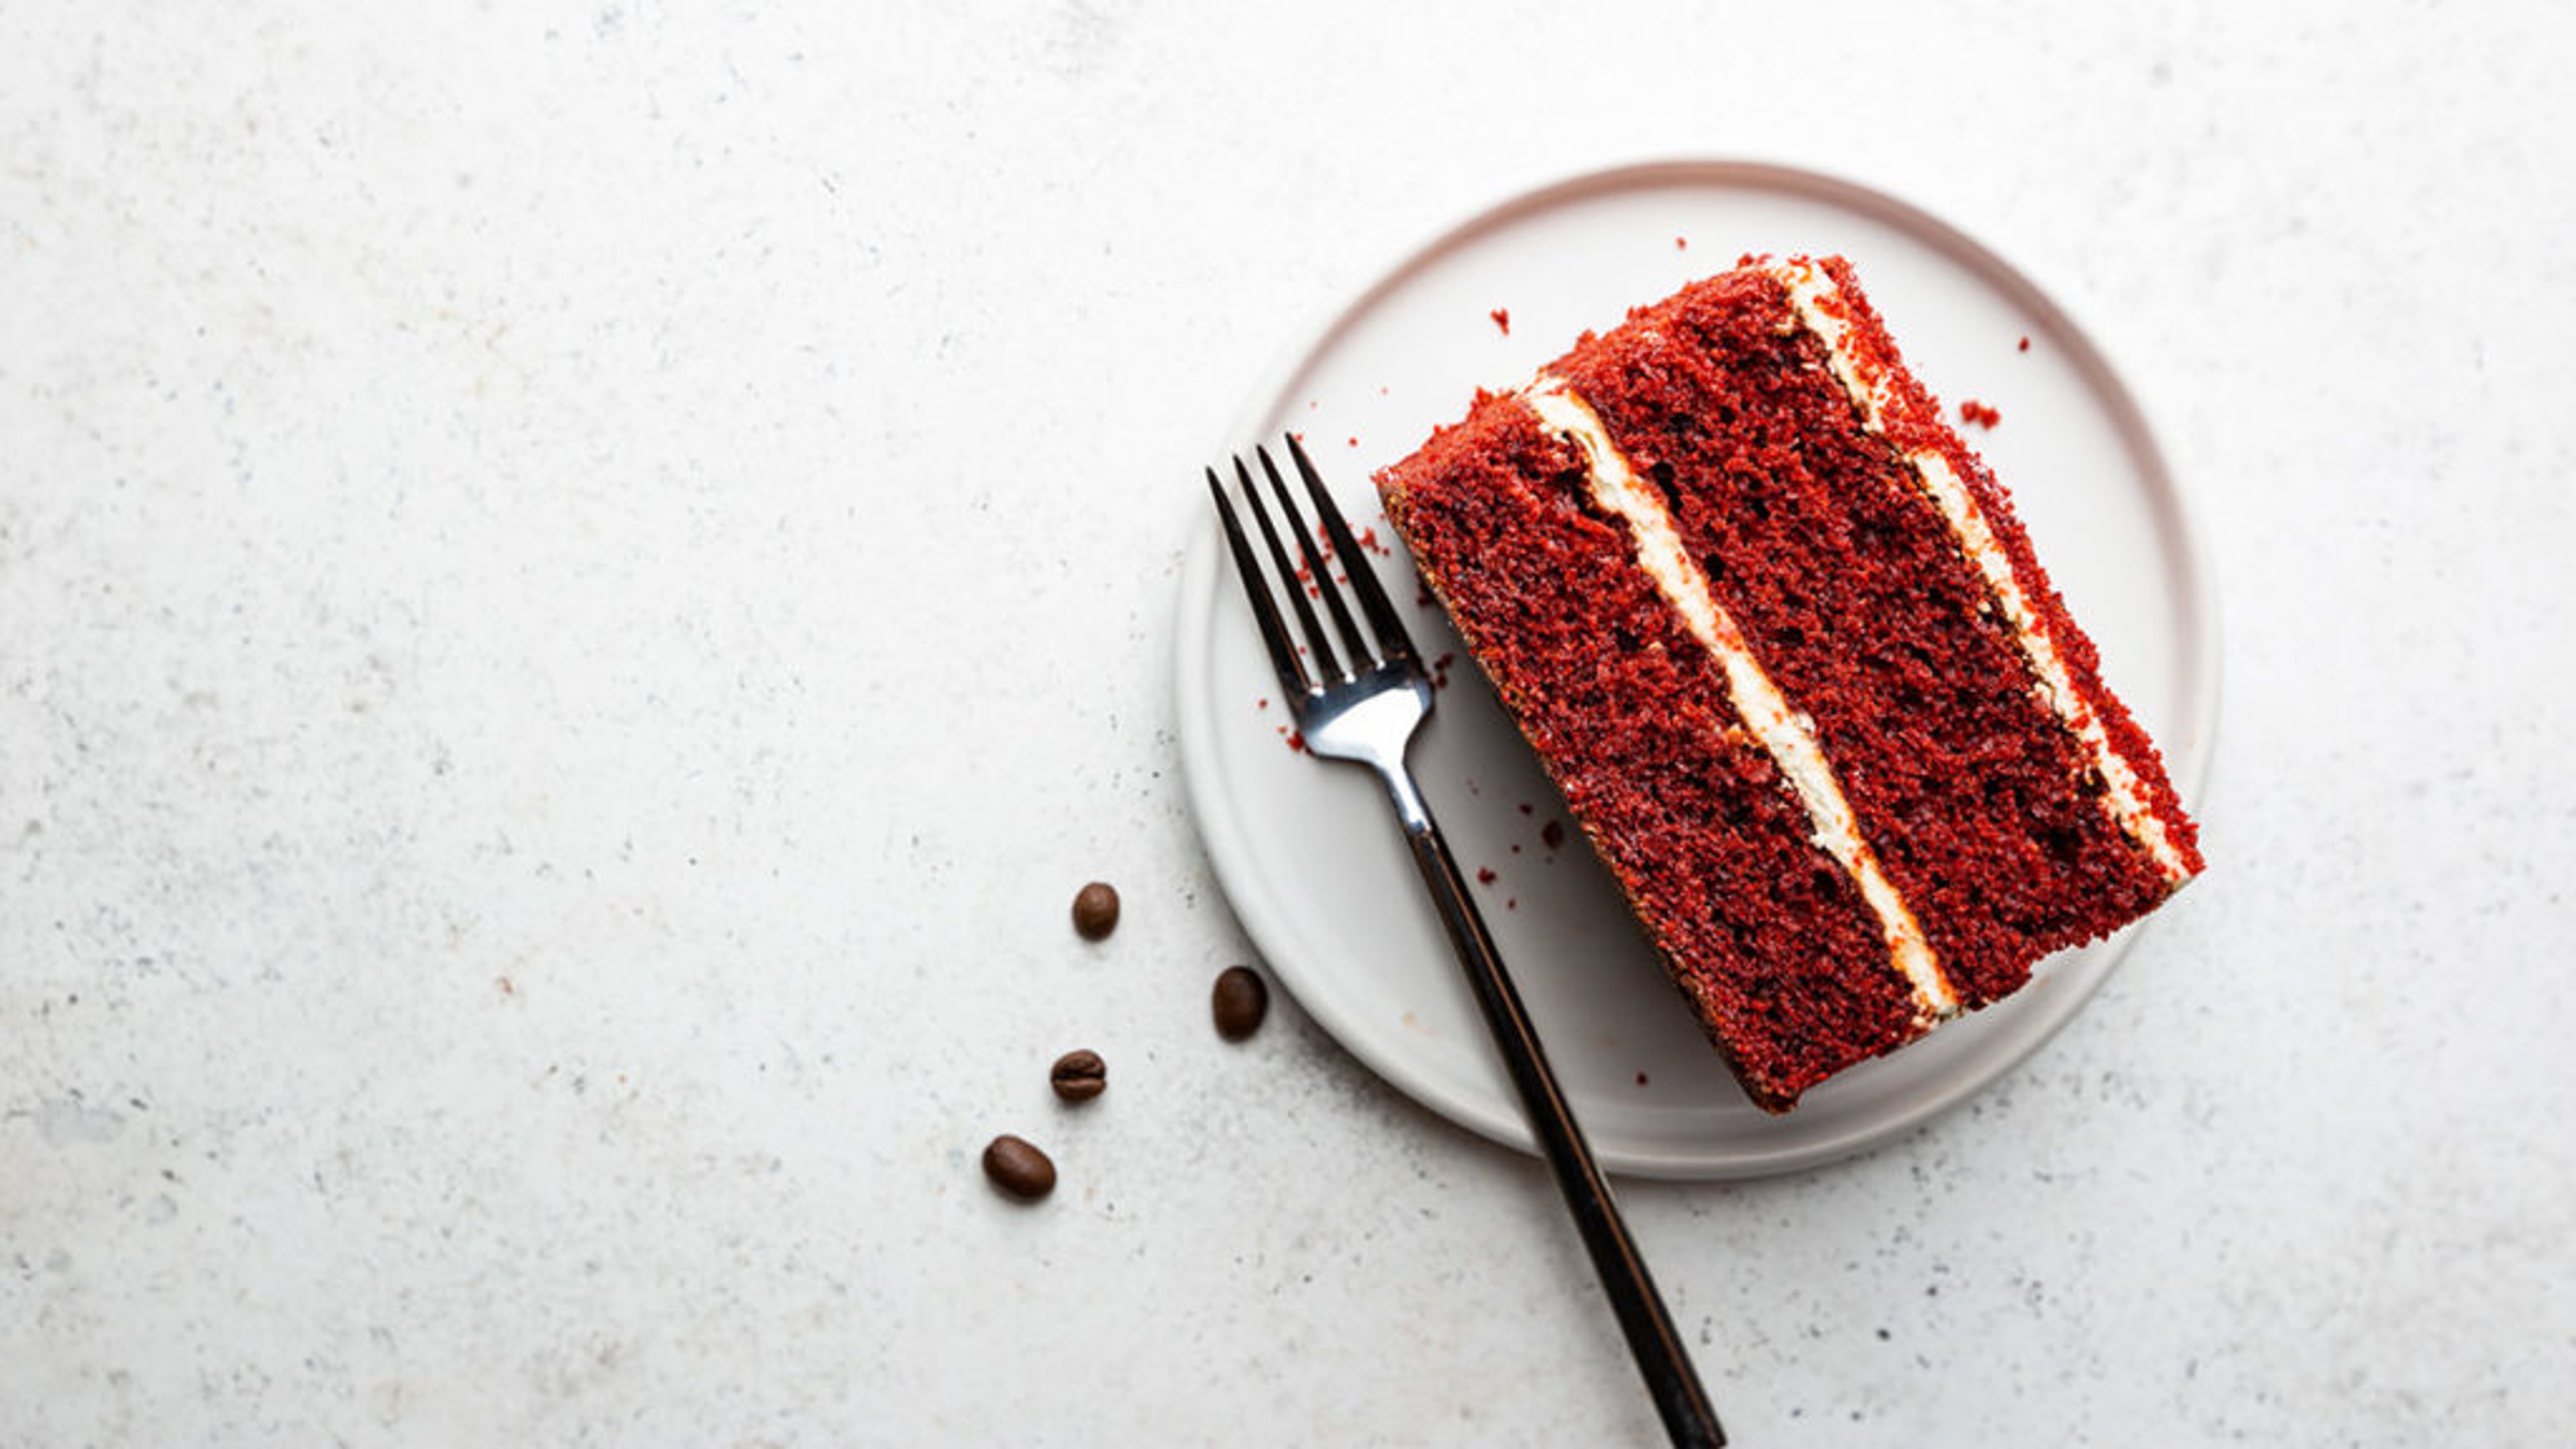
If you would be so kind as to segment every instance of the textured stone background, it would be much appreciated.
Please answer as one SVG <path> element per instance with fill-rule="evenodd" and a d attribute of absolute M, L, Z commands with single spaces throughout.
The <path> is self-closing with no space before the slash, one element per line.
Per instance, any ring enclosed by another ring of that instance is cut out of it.
<path fill-rule="evenodd" d="M 2576 1420 L 2566 882 L 2576 865 L 2567 342 L 2576 331 L 2576 20 L 2544 5 L 1852 10 L 1304 5 L 1268 13 L 1077 0 L 1015 7 L 0 6 L 0 1444 L 1642 1444 L 1654 1425 L 1541 1171 L 1409 1105 L 1288 1008 L 1242 1050 L 1206 1030 L 1204 984 L 1245 950 L 1192 836 L 1167 721 L 1169 603 L 1203 453 L 1275 347 L 1406 245 L 1514 188 L 1617 159 L 1706 152 L 1818 164 L 1931 205 L 2029 266 L 2119 357 L 2211 523 L 2227 619 L 2227 691 L 2205 819 L 2216 871 L 2172 907 L 2075 1027 L 1970 1108 L 1871 1156 L 1786 1182 L 1626 1188 L 1629 1213 L 1745 1444 L 2551 1444 Z M 973 1153 L 1003 1127 L 1052 1145 L 1067 1183 L 1037 1212 L 988 1193 Z M 1111 1095 L 1077 1115 L 1045 1095 L 1045 1061 L 1080 1042 L 1111 1058 Z M 1126 926 L 1098 949 L 1064 929 L 1066 898 L 1095 874 L 1127 889 Z"/>

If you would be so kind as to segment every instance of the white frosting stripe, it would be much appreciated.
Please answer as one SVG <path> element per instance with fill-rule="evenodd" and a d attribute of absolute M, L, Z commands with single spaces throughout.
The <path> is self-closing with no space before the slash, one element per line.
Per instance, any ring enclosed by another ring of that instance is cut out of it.
<path fill-rule="evenodd" d="M 1547 427 L 1567 437 L 1585 457 L 1589 492 L 1597 504 L 1626 523 L 1639 564 L 1723 669 L 1737 714 L 1790 783 L 1809 819 L 1812 839 L 1850 875 L 1880 922 L 1893 967 L 1908 980 L 1916 1003 L 1918 1026 L 1957 1014 L 1961 1006 L 1919 925 L 1870 848 L 1806 717 L 1794 710 L 1761 667 L 1739 627 L 1719 604 L 1702 569 L 1684 545 L 1661 492 L 1638 479 L 1592 409 L 1560 379 L 1544 373 L 1520 395 Z"/>
<path fill-rule="evenodd" d="M 1991 596 L 2011 625 L 2034 681 L 2035 692 L 2080 739 L 2092 756 L 2118 823 L 2146 850 L 2169 880 L 2179 883 L 2191 874 L 2188 862 L 2170 836 L 2132 764 L 2113 745 L 2097 714 L 2079 692 L 2046 622 L 2032 606 L 2011 561 L 1970 492 L 1940 451 L 1920 449 L 1903 455 L 1927 496 L 1935 503 L 1961 547 L 1979 568 Z M 1869 430 L 1885 438 L 1884 415 L 1894 393 L 1885 374 L 1864 379 L 1847 346 L 1847 308 L 1822 305 L 1827 297 L 1839 298 L 1840 286 L 1822 266 L 1807 258 L 1767 263 L 1767 271 L 1783 284 L 1801 321 L 1824 343 L 1833 371 Z"/>

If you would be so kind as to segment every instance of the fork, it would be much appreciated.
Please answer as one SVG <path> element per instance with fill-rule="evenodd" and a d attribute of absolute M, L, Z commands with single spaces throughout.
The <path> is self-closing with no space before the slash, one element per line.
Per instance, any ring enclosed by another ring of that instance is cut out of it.
<path fill-rule="evenodd" d="M 1318 757 L 1366 764 L 1384 783 L 1414 858 L 1666 1428 L 1675 1446 L 1721 1446 L 1724 1433 L 1543 1051 L 1535 1029 L 1439 828 L 1404 760 L 1408 745 L 1435 702 L 1429 673 L 1299 439 L 1289 432 L 1286 447 L 1369 627 L 1364 634 L 1266 446 L 1254 450 L 1305 566 L 1300 575 L 1241 455 L 1231 460 L 1244 501 L 1258 526 L 1275 579 L 1297 622 L 1293 636 L 1239 517 L 1213 466 L 1205 471 L 1227 542 L 1275 670 L 1307 750 Z M 1332 621 L 1329 634 L 1309 600 L 1309 587 Z"/>

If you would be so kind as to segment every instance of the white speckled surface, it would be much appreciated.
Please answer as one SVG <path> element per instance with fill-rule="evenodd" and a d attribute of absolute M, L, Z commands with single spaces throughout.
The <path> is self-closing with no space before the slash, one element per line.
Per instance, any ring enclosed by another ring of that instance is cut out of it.
<path fill-rule="evenodd" d="M 2205 823 L 2214 863 L 2071 1030 L 1975 1106 L 1877 1154 L 1792 1181 L 1627 1188 L 1626 1207 L 1742 1444 L 2553 1444 L 2576 1422 L 2576 1163 L 2566 999 L 2576 510 L 2560 355 L 2576 324 L 2576 21 L 2547 6 L 2179 7 L 2059 19 L 1989 5 L 1860 23 L 1807 9 L 1721 22 L 1690 6 L 1383 16 L 1346 4 L 1219 20 L 1197 6 L 1079 2 L 972 13 L 251 5 L 224 17 L 123 3 L 0 10 L 0 1444 L 1525 1444 L 1649 1442 L 1654 1425 L 1541 1170 L 1412 1108 L 1287 1008 L 1241 1049 L 1206 1029 L 1206 981 L 1243 950 L 1190 831 L 1167 725 L 1168 600 L 1201 455 L 1275 346 L 1404 244 L 1530 181 L 1640 154 L 1731 153 L 1825 166 L 1927 204 L 2001 247 L 2072 304 L 2125 368 L 2212 525 L 2227 612 L 2228 691 Z M 973 1162 L 1000 1129 L 1053 1148 L 1065 1187 L 1036 1211 L 998 1201 Z M 1110 1058 L 1111 1093 L 1077 1113 L 1047 1095 L 1046 1062 L 1076 1044 Z M 1064 927 L 1071 890 L 1096 874 L 1126 889 L 1126 925 L 1097 948 Z M 1825 39 L 1849 68 L 1832 107 L 1802 98 L 1779 56 Z M 1629 75 L 1603 91 L 1570 58 L 1600 30 Z"/>

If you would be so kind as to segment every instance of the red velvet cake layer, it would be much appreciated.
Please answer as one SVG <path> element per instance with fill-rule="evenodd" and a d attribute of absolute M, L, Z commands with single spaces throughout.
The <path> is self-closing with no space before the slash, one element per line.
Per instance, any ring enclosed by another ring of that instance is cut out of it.
<path fill-rule="evenodd" d="M 1800 806 L 1758 744 L 1726 742 L 1734 718 L 1724 678 L 1634 562 L 1624 529 L 1589 510 L 1578 455 L 1544 433 L 1517 398 L 1486 394 L 1462 425 L 1438 433 L 1388 481 L 1388 510 L 1480 662 L 1710 1029 L 1713 1039 L 1757 1100 L 1784 1107 L 1815 1080 L 1902 1040 L 1910 1008 L 1904 981 L 1882 971 L 1817 972 L 1816 962 L 1884 960 L 1878 925 L 1845 876 L 1808 845 Z M 1766 1030 L 1761 1023 L 1788 1016 L 1797 1032 Z"/>
<path fill-rule="evenodd" d="M 1643 494 L 1651 489 L 1721 614 L 1813 742 L 1832 783 L 1796 787 L 1734 694 L 1704 624 L 1695 634 L 1672 592 L 1700 581 L 1658 583 L 1640 564 L 1641 523 L 1597 499 L 1584 455 L 1517 395 L 1479 397 L 1468 419 L 1379 477 L 1389 516 L 1754 1100 L 1776 1112 L 1824 1077 L 1921 1034 L 1937 1015 L 2009 994 L 2047 952 L 2103 934 L 2150 909 L 2201 864 L 2154 749 L 2098 679 L 2093 651 L 2048 585 L 1999 486 L 1940 420 L 1840 263 L 1831 263 L 1841 344 L 1881 386 L 1875 428 L 1778 276 L 1751 266 L 1696 285 L 1579 345 L 1541 377 L 1587 406 Z M 2096 754 L 2040 689 L 2028 649 L 1911 459 L 1936 451 L 1966 488 L 2069 677 L 2175 842 L 2182 862 L 2169 868 L 2134 839 L 2108 804 Z M 1954 1002 L 1926 996 L 1892 960 L 1890 942 L 1917 930 Z M 1874 862 L 1828 853 L 1824 820 L 1848 815 Z M 1854 876 L 1875 868 L 1902 903 L 1870 902 Z"/>

